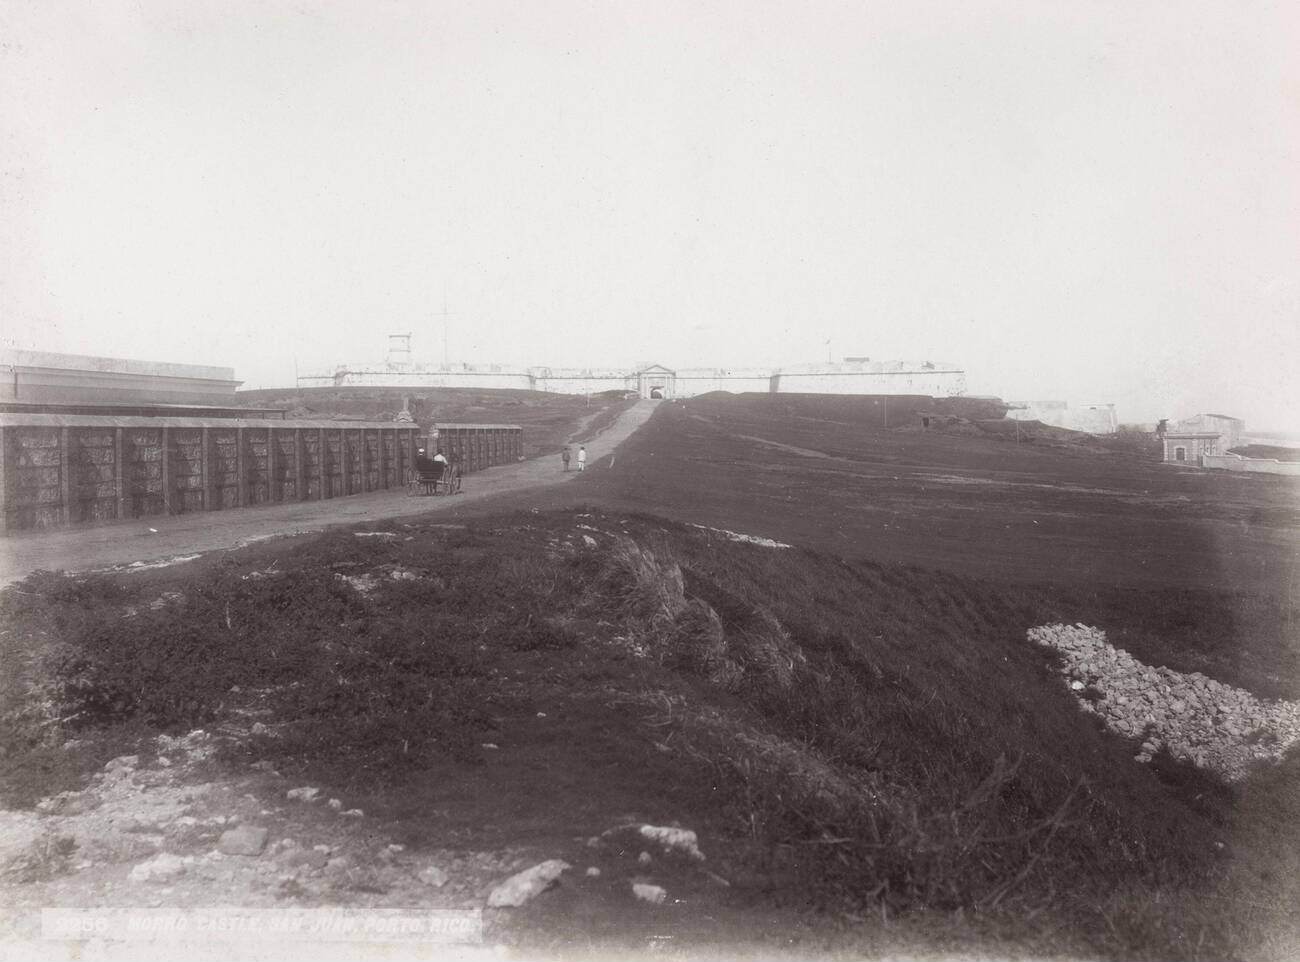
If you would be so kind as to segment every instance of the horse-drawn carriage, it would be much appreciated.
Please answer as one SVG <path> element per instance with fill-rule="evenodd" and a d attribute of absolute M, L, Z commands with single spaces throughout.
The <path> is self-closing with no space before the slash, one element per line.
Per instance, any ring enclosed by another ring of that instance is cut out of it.
<path fill-rule="evenodd" d="M 438 494 L 440 488 L 444 494 L 455 494 L 461 491 L 461 469 L 459 464 L 435 461 L 418 462 L 408 485 L 408 495 L 413 488 L 419 494 Z"/>

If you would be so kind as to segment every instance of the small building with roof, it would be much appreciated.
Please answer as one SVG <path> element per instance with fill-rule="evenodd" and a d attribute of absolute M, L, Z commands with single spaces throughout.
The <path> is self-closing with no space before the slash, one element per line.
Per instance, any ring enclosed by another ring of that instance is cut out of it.
<path fill-rule="evenodd" d="M 1245 427 L 1244 420 L 1221 414 L 1206 413 L 1196 415 L 1164 426 L 1160 434 L 1163 446 L 1163 460 L 1168 463 L 1186 464 L 1204 466 L 1206 456 L 1226 455 L 1232 448 L 1240 446 Z"/>

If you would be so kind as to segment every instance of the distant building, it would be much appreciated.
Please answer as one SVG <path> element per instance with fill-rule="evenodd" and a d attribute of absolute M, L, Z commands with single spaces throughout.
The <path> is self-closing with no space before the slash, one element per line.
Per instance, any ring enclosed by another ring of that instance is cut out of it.
<path fill-rule="evenodd" d="M 1161 435 L 1163 444 L 1163 460 L 1166 462 L 1204 466 L 1206 456 L 1224 455 L 1233 448 L 1240 446 L 1245 426 L 1244 420 L 1220 414 L 1200 414 L 1166 425 Z"/>
<path fill-rule="evenodd" d="M 239 384 L 230 368 L 17 350 L 0 350 L 0 402 L 65 403 L 83 402 L 133 404 L 232 405 Z"/>
<path fill-rule="evenodd" d="M 1032 401 L 1028 402 L 1011 402 L 1007 417 L 1014 420 L 1037 421 L 1046 425 L 1093 434 L 1115 434 L 1119 428 L 1114 403 L 1084 404 L 1071 409 L 1066 401 Z"/>
<path fill-rule="evenodd" d="M 960 396 L 965 394 L 965 371 L 946 362 L 873 361 L 864 357 L 847 358 L 842 362 L 754 368 L 672 368 L 659 364 L 646 364 L 631 368 L 560 368 L 481 364 L 424 364 L 411 361 L 410 334 L 390 334 L 388 354 L 384 362 L 339 365 L 335 370 L 301 375 L 296 379 L 299 388 L 359 386 L 443 388 L 499 388 L 575 394 L 597 393 L 610 390 L 634 392 L 645 398 L 685 398 L 716 391 L 733 392 L 887 395 Z"/>

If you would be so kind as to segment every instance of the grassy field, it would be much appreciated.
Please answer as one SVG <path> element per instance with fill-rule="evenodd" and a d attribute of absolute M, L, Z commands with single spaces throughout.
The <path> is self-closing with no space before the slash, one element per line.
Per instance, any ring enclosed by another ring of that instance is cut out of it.
<path fill-rule="evenodd" d="M 912 426 L 885 430 L 856 419 L 856 399 L 843 399 L 838 410 L 825 398 L 808 403 L 775 396 L 715 396 L 668 404 L 618 452 L 613 466 L 592 474 L 579 489 L 558 493 L 549 505 L 580 497 L 631 510 L 773 538 L 852 559 L 914 564 L 1014 586 L 1051 584 L 1084 619 L 1097 610 L 1122 612 L 1113 630 L 1136 655 L 1183 670 L 1213 670 L 1257 693 L 1273 697 L 1300 697 L 1300 654 L 1291 600 L 1299 596 L 1296 529 L 1300 524 L 1300 484 L 1289 478 L 1204 472 L 1086 446 L 1016 443 L 1014 436 L 947 434 Z M 1170 632 L 1177 641 L 1159 641 L 1160 631 Z"/>
<path fill-rule="evenodd" d="M 1034 624 L 1085 621 L 1146 662 L 1202 672 L 1270 698 L 1300 696 L 1294 595 L 1295 489 L 1286 479 L 1215 477 L 1080 446 L 862 424 L 849 404 L 740 397 L 669 403 L 617 453 L 571 485 L 415 522 L 267 543 L 140 575 L 38 576 L 0 597 L 1 791 L 20 806 L 66 786 L 145 731 L 217 728 L 253 710 L 267 730 L 227 741 L 225 764 L 269 763 L 299 780 L 357 796 L 378 827 L 411 848 L 522 849 L 539 858 L 591 859 L 582 840 L 630 818 L 695 828 L 725 888 L 685 874 L 669 883 L 682 905 L 651 916 L 606 886 L 572 885 L 493 925 L 500 939 L 542 951 L 606 952 L 640 947 L 652 922 L 685 953 L 742 947 L 761 955 L 871 955 L 921 951 L 1064 957 L 1211 959 L 1291 958 L 1300 885 L 1300 759 L 1231 787 L 1162 754 L 1149 766 L 1133 762 L 1136 746 L 1077 709 L 1046 652 L 1024 640 Z M 742 542 L 711 528 L 778 539 L 791 549 Z"/>
<path fill-rule="evenodd" d="M 342 388 L 272 389 L 238 392 L 236 402 L 249 406 L 285 408 L 291 417 L 315 417 L 392 420 L 409 397 L 413 416 L 424 426 L 435 421 L 450 423 L 508 423 L 523 426 L 526 457 L 558 452 L 566 442 L 580 440 L 614 418 L 628 403 L 621 395 L 597 394 L 590 397 L 505 389 L 371 388 L 350 387 Z"/>
<path fill-rule="evenodd" d="M 664 512 L 706 516 L 726 527 L 749 530 L 850 556 L 913 563 L 1010 581 L 1045 580 L 1074 584 L 1189 587 L 1254 587 L 1277 593 L 1293 593 L 1297 586 L 1295 530 L 1300 517 L 1295 479 L 1198 471 L 1089 448 L 1016 443 L 1012 430 L 1000 438 L 925 431 L 914 425 L 884 431 L 855 419 L 854 399 L 846 399 L 840 411 L 807 412 L 807 405 L 779 396 L 702 397 L 669 405 L 620 452 L 613 471 L 603 474 L 602 491 L 629 504 Z"/>

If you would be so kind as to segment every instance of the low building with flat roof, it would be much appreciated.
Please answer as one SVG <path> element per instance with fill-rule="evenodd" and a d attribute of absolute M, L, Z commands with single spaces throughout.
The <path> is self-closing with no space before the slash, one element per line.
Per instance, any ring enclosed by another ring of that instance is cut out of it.
<path fill-rule="evenodd" d="M 94 402 L 124 405 L 157 404 L 200 406 L 233 406 L 237 389 L 242 382 L 235 379 L 234 368 L 19 350 L 0 350 L 0 402 L 75 404 Z"/>

